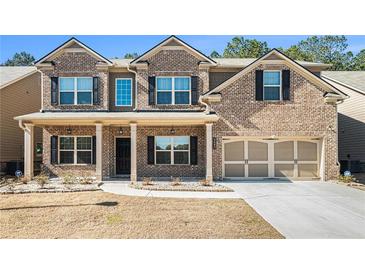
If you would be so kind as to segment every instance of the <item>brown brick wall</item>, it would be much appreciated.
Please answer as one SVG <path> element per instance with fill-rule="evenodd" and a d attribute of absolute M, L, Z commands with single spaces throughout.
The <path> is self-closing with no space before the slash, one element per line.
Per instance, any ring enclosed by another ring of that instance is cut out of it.
<path fill-rule="evenodd" d="M 148 105 L 148 76 L 199 76 L 199 92 L 201 93 L 209 90 L 209 74 L 207 69 L 199 68 L 199 64 L 200 60 L 184 50 L 162 50 L 146 60 L 149 64 L 147 69 L 137 69 L 138 77 L 138 109 L 155 109 L 159 110 L 168 109 L 200 109 L 200 106 L 159 105 Z"/>
<path fill-rule="evenodd" d="M 323 93 L 320 88 L 310 82 L 294 70 L 291 70 L 291 74 L 290 101 L 273 102 L 255 101 L 255 70 L 252 70 L 221 91 L 222 93 L 222 101 L 218 104 L 213 104 L 212 108 L 221 119 L 213 125 L 213 134 L 217 139 L 217 147 L 213 152 L 213 175 L 216 177 L 222 177 L 222 136 L 292 136 L 305 136 L 309 137 L 318 136 L 326 136 L 326 153 L 325 157 L 326 165 L 326 179 L 332 179 L 336 178 L 338 173 L 337 158 L 337 115 L 336 106 L 331 105 L 324 103 Z M 280 65 L 276 66 L 265 66 L 261 65 L 258 69 L 289 69 L 288 67 Z"/>
<path fill-rule="evenodd" d="M 96 65 L 99 61 L 90 55 L 90 54 L 82 52 L 65 52 L 53 60 L 54 65 L 52 69 L 40 69 L 44 72 L 43 79 L 43 109 L 46 110 L 108 110 L 109 105 L 108 103 L 109 99 L 108 82 L 108 72 L 97 69 Z M 99 105 L 57 105 L 53 106 L 51 103 L 51 77 L 99 77 Z"/>

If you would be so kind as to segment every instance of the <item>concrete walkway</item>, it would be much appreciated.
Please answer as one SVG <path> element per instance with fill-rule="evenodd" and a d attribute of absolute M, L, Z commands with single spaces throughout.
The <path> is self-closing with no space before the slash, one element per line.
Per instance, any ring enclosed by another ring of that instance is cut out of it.
<path fill-rule="evenodd" d="M 315 182 L 277 182 L 268 183 L 260 182 L 223 183 L 225 185 L 232 188 L 266 220 L 287 238 L 365 238 L 365 191 L 359 190 L 345 186 L 333 183 Z"/>
<path fill-rule="evenodd" d="M 128 181 L 105 181 L 100 187 L 103 191 L 122 195 L 133 196 L 155 197 L 172 198 L 210 198 L 229 199 L 234 198 L 239 199 L 240 197 L 238 193 L 234 192 L 209 192 L 187 191 L 158 191 L 140 190 L 128 187 Z"/>

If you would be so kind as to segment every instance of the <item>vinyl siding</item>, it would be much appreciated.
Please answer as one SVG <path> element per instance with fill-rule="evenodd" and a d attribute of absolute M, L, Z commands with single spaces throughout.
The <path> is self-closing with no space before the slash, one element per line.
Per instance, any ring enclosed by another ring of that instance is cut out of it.
<path fill-rule="evenodd" d="M 0 162 L 22 160 L 24 157 L 24 142 L 23 138 L 24 138 L 23 130 L 19 128 L 18 122 L 13 119 L 16 116 L 27 114 L 39 111 L 41 107 L 41 98 L 40 73 L 37 72 L 0 90 Z M 42 136 L 40 128 L 35 127 L 35 143 L 42 143 Z"/>

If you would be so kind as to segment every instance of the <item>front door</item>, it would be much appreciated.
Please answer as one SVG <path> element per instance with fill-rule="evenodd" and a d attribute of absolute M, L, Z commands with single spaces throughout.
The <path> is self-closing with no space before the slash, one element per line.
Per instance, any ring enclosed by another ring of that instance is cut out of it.
<path fill-rule="evenodd" d="M 116 175 L 128 175 L 130 174 L 130 170 L 131 164 L 130 166 L 131 157 L 130 138 L 116 138 Z"/>

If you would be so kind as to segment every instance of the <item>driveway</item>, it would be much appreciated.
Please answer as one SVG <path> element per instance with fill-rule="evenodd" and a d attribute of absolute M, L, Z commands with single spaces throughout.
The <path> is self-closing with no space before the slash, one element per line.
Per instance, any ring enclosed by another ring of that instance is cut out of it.
<path fill-rule="evenodd" d="M 312 182 L 272 182 L 268 183 L 260 182 L 245 182 L 241 183 L 226 183 L 224 184 L 232 188 L 265 219 L 287 238 L 365 238 L 365 191 L 355 189 L 334 183 Z"/>

